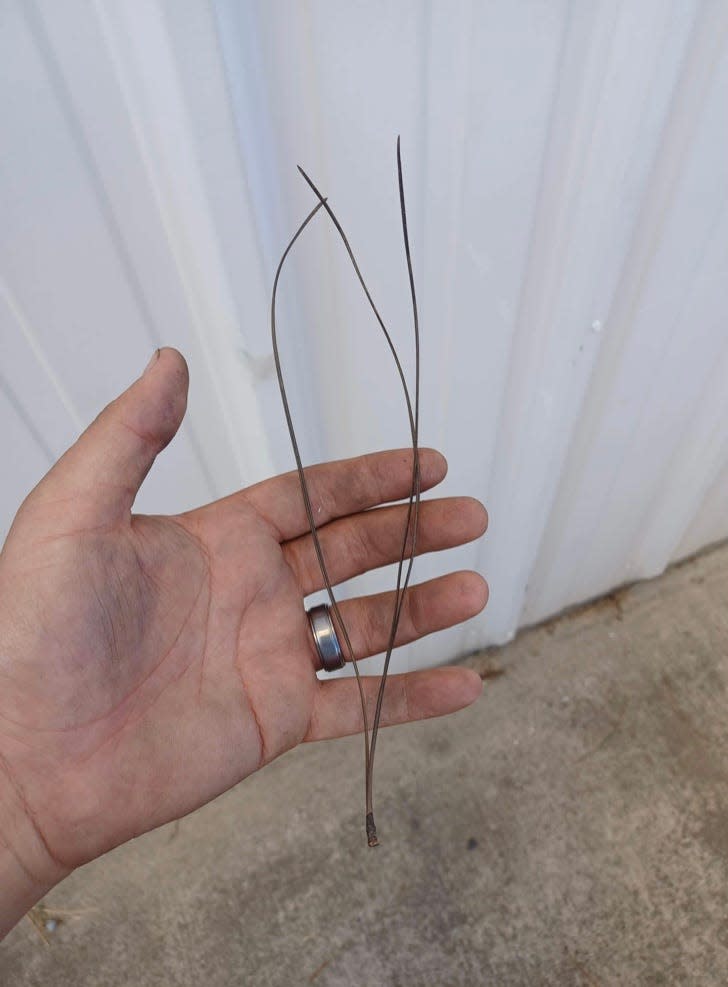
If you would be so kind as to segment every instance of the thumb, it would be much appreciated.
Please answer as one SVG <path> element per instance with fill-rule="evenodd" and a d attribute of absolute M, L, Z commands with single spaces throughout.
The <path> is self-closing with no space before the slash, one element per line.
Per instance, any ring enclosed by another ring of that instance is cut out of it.
<path fill-rule="evenodd" d="M 156 350 L 142 375 L 124 392 L 106 407 L 46 476 L 34 493 L 44 501 L 63 502 L 67 511 L 71 503 L 75 522 L 105 524 L 128 516 L 137 493 L 158 454 L 176 434 L 186 411 L 189 377 L 186 361 L 173 347 Z"/>

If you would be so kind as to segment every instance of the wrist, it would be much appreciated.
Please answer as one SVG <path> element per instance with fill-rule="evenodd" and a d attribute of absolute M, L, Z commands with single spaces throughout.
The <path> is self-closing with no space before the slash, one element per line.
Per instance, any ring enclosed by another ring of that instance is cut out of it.
<path fill-rule="evenodd" d="M 0 939 L 56 884 L 71 872 L 53 859 L 41 831 L 24 808 L 18 792 L 6 777 L 3 761 L 0 754 Z"/>

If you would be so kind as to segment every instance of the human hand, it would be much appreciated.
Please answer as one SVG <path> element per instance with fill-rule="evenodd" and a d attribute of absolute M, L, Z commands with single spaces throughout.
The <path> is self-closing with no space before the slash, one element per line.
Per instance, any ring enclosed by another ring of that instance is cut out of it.
<path fill-rule="evenodd" d="M 0 557 L 0 848 L 20 912 L 72 869 L 127 840 L 195 809 L 300 742 L 341 736 L 361 730 L 360 700 L 354 679 L 318 680 L 316 655 L 302 599 L 322 586 L 296 473 L 275 477 L 201 508 L 171 517 L 132 515 L 133 500 L 155 457 L 175 435 L 185 412 L 188 381 L 186 363 L 176 350 L 162 349 L 141 377 L 103 412 L 35 488 L 20 508 Z M 307 476 L 329 570 L 334 583 L 398 559 L 407 505 L 379 506 L 408 496 L 413 462 L 409 451 L 390 451 L 310 468 Z M 481 692 L 480 678 L 470 670 L 455 667 L 390 676 L 381 723 L 390 724 L 445 714 L 471 703 Z M 488 588 L 478 573 L 452 573 L 408 590 L 397 641 L 401 644 L 466 619 L 484 607 Z M 479 537 L 487 526 L 484 507 L 470 498 L 448 498 L 422 503 L 417 544 L 420 552 L 444 549 Z M 389 592 L 340 603 L 357 659 L 385 651 L 394 604 Z M 436 451 L 421 450 L 421 489 L 431 488 L 445 477 L 445 461 Z M 379 679 L 364 677 L 366 693 L 373 705 Z M 5 929 L 19 916 L 4 901 Z"/>

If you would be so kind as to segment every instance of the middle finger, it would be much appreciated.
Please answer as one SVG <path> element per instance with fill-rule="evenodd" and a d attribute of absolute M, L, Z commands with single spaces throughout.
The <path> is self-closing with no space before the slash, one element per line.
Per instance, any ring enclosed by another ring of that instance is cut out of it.
<path fill-rule="evenodd" d="M 332 586 L 377 567 L 399 561 L 401 553 L 407 512 L 407 504 L 369 510 L 333 521 L 319 529 L 318 534 Z M 467 497 L 450 497 L 424 501 L 420 505 L 416 550 L 417 555 L 451 548 L 475 540 L 483 534 L 487 526 L 487 513 L 480 501 Z M 296 574 L 304 597 L 325 587 L 311 533 L 284 543 L 283 550 L 287 561 Z"/>

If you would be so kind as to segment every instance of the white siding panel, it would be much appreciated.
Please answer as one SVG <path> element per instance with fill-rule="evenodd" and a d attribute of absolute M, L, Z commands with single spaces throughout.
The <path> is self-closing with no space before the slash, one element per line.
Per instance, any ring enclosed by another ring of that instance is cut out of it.
<path fill-rule="evenodd" d="M 511 636 L 517 628 L 629 580 L 646 577 L 728 533 L 728 6 L 722 0 L 403 2 L 216 0 L 9 0 L 0 6 L 0 317 L 2 450 L 14 467 L 3 481 L 0 528 L 7 530 L 15 505 L 86 422 L 140 371 L 155 346 L 169 342 L 186 352 L 192 371 L 190 409 L 183 431 L 144 484 L 139 509 L 180 510 L 292 465 L 271 359 L 268 306 L 272 277 L 282 248 L 313 202 L 294 165 L 301 163 L 325 192 L 347 231 L 378 305 L 412 372 L 412 331 L 395 180 L 394 141 L 401 134 L 423 343 L 422 442 L 443 448 L 451 464 L 444 492 L 470 492 L 488 503 L 492 527 L 484 542 L 452 552 L 449 564 L 482 569 L 491 583 L 491 602 L 484 616 L 397 655 L 398 666 L 426 665 Z M 408 442 L 404 403 L 389 355 L 334 232 L 320 215 L 292 255 L 281 284 L 280 345 L 305 458 L 311 461 Z M 392 582 L 390 570 L 358 580 L 348 590 L 374 591 Z M 418 560 L 418 580 L 443 571 L 443 558 Z"/>

